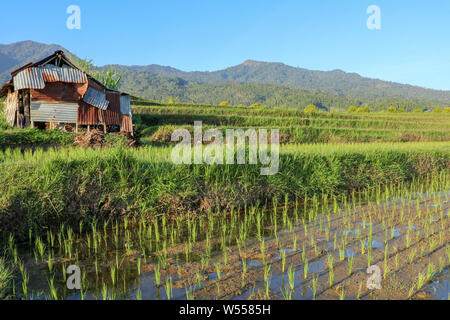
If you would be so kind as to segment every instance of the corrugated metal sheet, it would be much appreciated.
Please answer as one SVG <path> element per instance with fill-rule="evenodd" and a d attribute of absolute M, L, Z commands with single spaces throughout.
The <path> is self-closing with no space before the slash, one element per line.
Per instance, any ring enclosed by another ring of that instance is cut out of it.
<path fill-rule="evenodd" d="M 103 121 L 108 125 L 116 125 L 120 127 L 120 126 L 122 122 L 122 115 L 120 111 L 120 92 L 108 91 L 106 93 L 106 98 L 109 102 L 109 104 L 108 109 L 102 112 L 103 117 Z"/>
<path fill-rule="evenodd" d="M 100 124 L 98 114 L 104 111 L 100 109 L 92 106 L 82 101 L 79 102 L 78 119 L 78 124 L 81 125 L 91 125 Z"/>
<path fill-rule="evenodd" d="M 50 102 L 63 102 L 78 103 L 87 90 L 87 83 L 82 84 L 78 83 L 51 82 L 50 82 L 47 82 L 44 89 L 30 89 L 31 97 L 31 101 Z"/>
<path fill-rule="evenodd" d="M 71 123 L 77 123 L 78 104 L 74 103 L 58 103 L 36 102 L 31 102 L 31 121 L 36 122 L 48 122 Z"/>
<path fill-rule="evenodd" d="M 133 133 L 133 130 L 131 116 L 127 115 L 123 115 L 122 117 L 122 121 L 121 130 L 123 132 L 128 132 Z"/>
<path fill-rule="evenodd" d="M 83 101 L 79 102 L 78 123 L 80 125 L 88 125 L 101 124 L 122 126 L 122 115 L 120 111 L 120 92 L 107 91 L 106 98 L 109 103 L 108 108 L 105 110 L 100 109 L 89 104 Z"/>
<path fill-rule="evenodd" d="M 109 102 L 110 101 L 106 100 L 106 95 L 103 93 L 97 90 L 90 87 L 89 86 L 83 98 L 83 101 L 91 105 L 99 108 L 103 110 L 105 110 L 108 108 Z"/>
<path fill-rule="evenodd" d="M 32 88 L 35 89 L 44 89 L 45 85 L 44 79 L 41 70 L 38 68 L 28 68 L 18 73 L 18 74 L 13 77 L 14 87 L 15 90 L 26 89 Z"/>
<path fill-rule="evenodd" d="M 123 115 L 131 115 L 130 97 L 129 95 L 121 95 L 120 98 L 120 110 Z"/>
<path fill-rule="evenodd" d="M 79 70 L 73 68 L 67 67 L 58 67 L 54 65 L 47 65 L 40 67 L 45 82 L 57 82 L 80 83 L 87 83 L 87 77 L 85 73 Z"/>

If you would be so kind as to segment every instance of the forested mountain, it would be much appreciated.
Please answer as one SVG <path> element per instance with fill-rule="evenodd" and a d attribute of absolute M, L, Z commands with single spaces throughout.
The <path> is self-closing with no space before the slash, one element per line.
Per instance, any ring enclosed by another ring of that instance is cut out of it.
<path fill-rule="evenodd" d="M 234 105 L 241 104 L 248 105 L 259 103 L 268 106 L 303 108 L 309 104 L 313 104 L 320 108 L 343 111 L 352 105 L 357 106 L 367 105 L 373 110 L 385 109 L 389 106 L 402 107 L 410 111 L 417 108 L 433 108 L 442 105 L 428 101 L 416 101 L 392 98 L 364 99 L 354 99 L 326 93 L 316 90 L 306 90 L 295 88 L 290 88 L 279 85 L 256 83 L 247 83 L 223 82 L 215 84 L 197 84 L 178 77 L 171 78 L 145 72 L 134 73 L 126 72 L 123 77 L 121 90 L 147 99 L 159 101 L 168 101 L 171 96 L 180 102 L 189 102 L 209 104 L 217 104 L 225 100 Z"/>
<path fill-rule="evenodd" d="M 10 72 L 15 69 L 29 62 L 36 62 L 58 50 L 63 50 L 67 52 L 64 48 L 58 45 L 54 44 L 49 45 L 32 41 L 24 41 L 22 42 L 18 42 L 6 45 L 0 43 L 0 82 L 3 83 L 10 79 Z"/>
<path fill-rule="evenodd" d="M 111 65 L 101 67 L 97 69 L 113 67 L 124 74 L 121 84 L 121 89 L 134 95 L 153 100 L 167 100 L 171 96 L 181 102 L 190 102 L 215 104 L 225 101 L 235 104 L 246 104 L 259 103 L 271 106 L 302 107 L 310 103 L 329 108 L 346 108 L 352 104 L 357 106 L 366 104 L 376 109 L 390 105 L 401 106 L 407 109 L 450 105 L 450 91 L 441 91 L 362 77 L 355 73 L 347 73 L 341 70 L 325 71 L 315 71 L 288 66 L 282 63 L 262 62 L 248 60 L 241 64 L 226 69 L 210 72 L 186 72 L 170 67 L 157 65 L 135 66 Z M 68 51 L 58 45 L 48 45 L 31 41 L 26 41 L 0 46 L 0 80 L 3 82 L 10 78 L 9 72 L 19 66 L 31 61 L 36 61 L 58 50 Z"/>
<path fill-rule="evenodd" d="M 112 66 L 122 72 L 131 72 L 136 80 L 140 78 L 140 82 L 144 87 L 145 77 L 156 74 L 165 78 L 178 78 L 196 84 L 246 83 L 259 83 L 280 85 L 284 87 L 308 90 L 316 90 L 333 95 L 366 101 L 370 101 L 388 98 L 407 100 L 411 102 L 420 102 L 427 101 L 445 105 L 450 104 L 450 91 L 443 91 L 427 89 L 415 86 L 401 84 L 362 77 L 355 73 L 347 73 L 340 70 L 326 71 L 315 71 L 293 67 L 280 63 L 259 62 L 249 60 L 239 65 L 222 70 L 211 72 L 185 72 L 169 67 L 164 67 L 156 65 L 142 66 L 126 66 L 116 65 Z M 127 77 L 127 81 L 133 80 Z"/>

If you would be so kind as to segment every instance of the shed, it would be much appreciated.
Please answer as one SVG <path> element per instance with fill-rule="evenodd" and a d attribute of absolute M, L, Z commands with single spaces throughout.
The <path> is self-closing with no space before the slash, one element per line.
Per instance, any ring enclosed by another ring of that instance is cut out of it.
<path fill-rule="evenodd" d="M 75 65 L 66 57 L 63 51 L 56 51 L 55 53 L 35 63 L 29 63 L 11 73 L 11 79 L 0 88 L 0 97 L 6 97 L 5 117 L 10 126 L 27 127 L 39 127 L 45 129 L 52 129 L 59 125 L 73 125 L 77 131 L 80 126 L 84 126 L 89 129 L 93 126 L 101 126 L 105 131 L 119 131 L 133 133 L 132 116 L 130 105 L 130 96 L 125 93 L 110 89 Z"/>

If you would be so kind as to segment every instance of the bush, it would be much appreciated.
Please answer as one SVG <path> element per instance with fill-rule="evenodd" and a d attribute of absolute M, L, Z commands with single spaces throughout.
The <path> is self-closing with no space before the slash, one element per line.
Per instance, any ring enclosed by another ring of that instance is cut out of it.
<path fill-rule="evenodd" d="M 396 113 L 397 111 L 397 110 L 394 106 L 390 106 L 387 110 L 387 112 L 392 113 Z"/>
<path fill-rule="evenodd" d="M 432 110 L 433 113 L 438 113 L 442 112 L 441 108 L 438 107 Z"/>
<path fill-rule="evenodd" d="M 255 103 L 251 105 L 249 106 L 251 107 L 255 107 L 253 108 L 261 107 L 261 103 Z"/>
<path fill-rule="evenodd" d="M 311 104 L 309 105 L 307 105 L 304 110 L 304 112 L 309 113 L 313 113 L 318 112 L 318 108 L 315 105 Z"/>
<path fill-rule="evenodd" d="M 398 110 L 399 113 L 404 113 L 407 111 L 402 107 L 401 106 Z"/>
<path fill-rule="evenodd" d="M 444 110 L 445 113 L 450 113 L 450 107 L 446 107 Z"/>
<path fill-rule="evenodd" d="M 370 110 L 368 106 L 363 106 L 365 107 L 359 107 L 356 111 L 360 113 L 370 113 Z"/>
<path fill-rule="evenodd" d="M 350 106 L 347 111 L 348 113 L 352 113 L 357 111 L 357 108 L 354 106 Z"/>
<path fill-rule="evenodd" d="M 412 112 L 417 113 L 423 113 L 423 109 L 416 109 Z"/>
<path fill-rule="evenodd" d="M 224 101 L 220 102 L 219 106 L 229 106 L 229 103 L 227 101 Z"/>

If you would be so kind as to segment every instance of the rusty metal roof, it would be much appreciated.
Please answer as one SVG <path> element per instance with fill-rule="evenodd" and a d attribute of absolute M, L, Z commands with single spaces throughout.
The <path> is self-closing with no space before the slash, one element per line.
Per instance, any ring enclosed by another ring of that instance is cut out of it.
<path fill-rule="evenodd" d="M 38 68 L 28 68 L 23 70 L 17 74 L 13 77 L 14 86 L 14 90 L 27 89 L 43 89 L 45 86 L 44 77 L 43 79 L 42 71 Z"/>
<path fill-rule="evenodd" d="M 85 73 L 77 69 L 69 67 L 58 67 L 54 65 L 45 65 L 38 68 L 42 70 L 43 77 L 45 82 L 56 82 L 81 83 L 87 83 L 87 77 Z"/>
<path fill-rule="evenodd" d="M 83 98 L 83 101 L 91 105 L 106 111 L 107 107 L 108 109 L 109 102 L 110 101 L 106 100 L 106 95 L 103 93 L 89 86 Z"/>

